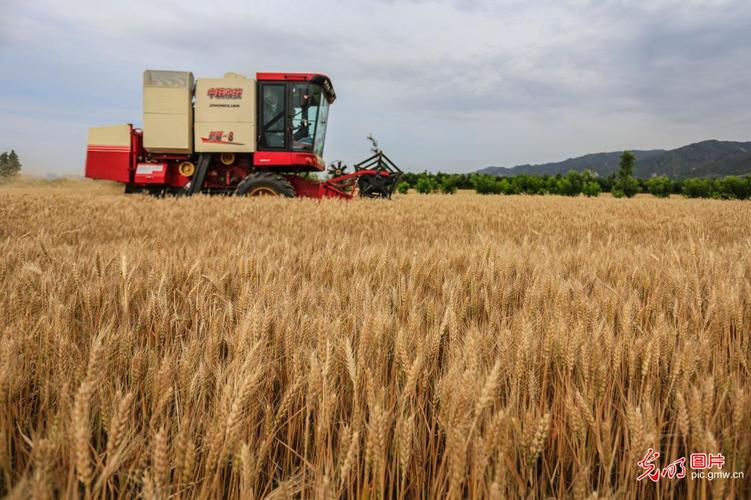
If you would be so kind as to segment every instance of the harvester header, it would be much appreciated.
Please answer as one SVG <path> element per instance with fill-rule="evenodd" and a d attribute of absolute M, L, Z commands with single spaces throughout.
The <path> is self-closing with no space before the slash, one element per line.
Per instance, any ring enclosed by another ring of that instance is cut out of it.
<path fill-rule="evenodd" d="M 329 168 L 330 180 L 321 182 L 301 174 L 326 170 L 323 154 L 330 107 L 336 99 L 333 83 L 326 75 L 311 73 L 257 73 L 254 80 L 235 73 L 227 73 L 221 78 L 195 78 L 191 72 L 148 70 L 143 74 L 143 128 L 134 128 L 131 124 L 91 128 L 89 132 L 86 166 L 86 177 L 111 180 L 126 184 L 126 192 L 150 192 L 156 194 L 192 195 L 200 192 L 242 195 L 266 195 L 351 198 L 356 193 L 369 197 L 391 197 L 402 171 L 381 152 L 357 164 L 354 172 L 347 174 L 341 163 Z"/>

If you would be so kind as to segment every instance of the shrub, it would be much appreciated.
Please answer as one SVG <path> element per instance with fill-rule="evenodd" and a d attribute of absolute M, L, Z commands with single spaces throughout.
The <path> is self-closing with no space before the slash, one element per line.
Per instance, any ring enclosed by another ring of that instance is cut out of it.
<path fill-rule="evenodd" d="M 473 186 L 477 193 L 482 194 L 501 194 L 500 185 L 497 178 L 492 176 L 484 175 L 477 175 L 472 178 L 471 182 Z"/>
<path fill-rule="evenodd" d="M 445 194 L 456 194 L 457 190 L 456 182 L 451 178 L 447 176 L 440 184 L 440 191 Z"/>
<path fill-rule="evenodd" d="M 748 179 L 744 179 L 736 176 L 728 176 L 717 180 L 715 183 L 717 193 L 724 199 L 747 199 L 749 196 L 749 184 Z"/>
<path fill-rule="evenodd" d="M 406 182 L 400 182 L 397 187 L 397 191 L 401 194 L 407 194 L 410 188 L 410 185 Z"/>
<path fill-rule="evenodd" d="M 546 190 L 546 181 L 544 177 L 536 175 L 528 175 L 523 174 L 512 177 L 511 181 L 514 185 L 517 192 L 521 192 L 529 194 L 544 194 Z"/>
<path fill-rule="evenodd" d="M 418 193 L 425 194 L 429 194 L 437 190 L 437 183 L 430 177 L 424 176 L 419 178 L 417 182 L 415 187 Z"/>
<path fill-rule="evenodd" d="M 518 194 L 520 193 L 519 189 L 513 181 L 513 179 L 502 178 L 498 181 L 499 189 L 498 187 L 500 193 L 509 195 Z"/>
<path fill-rule="evenodd" d="M 574 191 L 570 181 L 565 177 L 557 180 L 555 192 L 561 195 L 571 196 L 571 191 Z"/>
<path fill-rule="evenodd" d="M 582 176 L 579 172 L 574 171 L 570 171 L 566 176 L 561 178 L 557 181 L 556 188 L 557 194 L 568 196 L 577 196 L 581 194 L 583 185 Z"/>
<path fill-rule="evenodd" d="M 653 177 L 647 180 L 645 184 L 648 192 L 656 197 L 665 198 L 669 197 L 672 191 L 672 181 L 668 177 L 664 176 L 656 176 L 658 177 Z"/>
<path fill-rule="evenodd" d="M 601 192 L 601 188 L 599 183 L 594 181 L 590 181 L 583 184 L 582 190 L 583 194 L 589 197 L 597 197 Z"/>
<path fill-rule="evenodd" d="M 638 191 L 638 180 L 633 177 L 628 177 L 624 179 L 619 179 L 615 184 L 612 190 L 613 196 L 617 198 L 621 198 L 625 197 L 630 198 L 634 196 Z"/>
<path fill-rule="evenodd" d="M 712 181 L 710 179 L 694 178 L 684 180 L 683 185 L 683 195 L 689 198 L 708 198 L 712 195 L 713 191 Z"/>

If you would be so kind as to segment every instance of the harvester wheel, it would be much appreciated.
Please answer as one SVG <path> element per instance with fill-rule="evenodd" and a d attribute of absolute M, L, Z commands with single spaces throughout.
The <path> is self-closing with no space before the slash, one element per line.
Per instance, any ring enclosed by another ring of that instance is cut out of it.
<path fill-rule="evenodd" d="M 275 196 L 294 197 L 295 193 L 294 189 L 290 182 L 282 176 L 267 172 L 250 174 L 241 181 L 235 191 L 235 195 L 260 196 Z"/>

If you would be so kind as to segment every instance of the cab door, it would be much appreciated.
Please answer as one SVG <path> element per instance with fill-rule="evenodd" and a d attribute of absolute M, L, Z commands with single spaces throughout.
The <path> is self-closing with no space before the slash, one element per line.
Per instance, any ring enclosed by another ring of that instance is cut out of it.
<path fill-rule="evenodd" d="M 288 127 L 287 104 L 287 83 L 263 82 L 259 85 L 258 100 L 259 127 L 258 138 L 258 149 L 264 151 L 281 151 L 286 150 L 288 141 L 287 134 Z"/>

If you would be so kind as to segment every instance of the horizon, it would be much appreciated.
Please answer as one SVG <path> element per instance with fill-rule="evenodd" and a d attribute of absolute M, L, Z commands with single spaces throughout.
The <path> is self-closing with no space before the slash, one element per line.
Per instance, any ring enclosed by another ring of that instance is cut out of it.
<path fill-rule="evenodd" d="M 567 162 L 565 161 L 580 159 L 589 156 L 608 154 L 616 154 L 626 152 L 669 152 L 701 144 L 713 142 L 726 144 L 730 143 L 747 144 L 751 144 L 751 140 L 743 140 L 735 141 L 719 139 L 707 139 L 670 149 L 662 148 L 649 149 L 633 148 L 629 148 L 622 150 L 592 152 L 576 156 L 570 156 L 563 159 L 537 163 L 522 163 L 511 166 L 495 165 L 482 166 L 469 171 L 450 171 L 425 169 L 421 170 L 412 170 L 404 169 L 405 172 L 418 174 L 426 172 L 431 175 L 440 174 L 472 174 L 479 173 L 488 169 L 501 169 L 512 170 L 522 167 L 534 167 Z M 20 173 L 24 176 L 42 179 L 62 179 L 69 178 L 73 179 L 84 178 L 83 172 L 78 173 L 36 172 L 28 172 L 24 164 L 24 170 Z M 23 165 L 23 157 L 19 156 Z M 12 149 L 5 151 L 9 153 Z"/>

